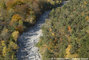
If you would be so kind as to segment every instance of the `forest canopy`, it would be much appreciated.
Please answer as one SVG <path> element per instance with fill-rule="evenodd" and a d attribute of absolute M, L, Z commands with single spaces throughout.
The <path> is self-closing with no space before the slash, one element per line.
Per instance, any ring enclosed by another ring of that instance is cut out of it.
<path fill-rule="evenodd" d="M 41 37 L 40 41 L 37 45 L 40 49 L 41 55 L 42 53 L 43 60 L 48 60 L 48 58 L 89 58 L 89 0 L 69 0 L 66 4 L 61 7 L 59 7 L 55 9 L 52 10 L 50 14 L 48 19 L 42 28 L 43 32 L 43 36 Z"/>
<path fill-rule="evenodd" d="M 44 11 L 54 8 L 56 4 L 59 4 L 63 1 L 61 0 L 53 0 L 55 1 L 51 0 L 0 0 L 0 60 L 7 60 L 5 59 L 10 60 L 16 60 L 16 53 L 19 47 L 18 48 L 17 42 L 19 35 L 23 32 L 29 27 L 30 27 L 36 23 L 37 19 Z"/>

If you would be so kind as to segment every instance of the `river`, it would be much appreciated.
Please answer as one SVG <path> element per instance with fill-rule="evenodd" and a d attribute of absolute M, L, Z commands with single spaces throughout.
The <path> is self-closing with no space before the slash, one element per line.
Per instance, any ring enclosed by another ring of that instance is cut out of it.
<path fill-rule="evenodd" d="M 17 56 L 18 60 L 42 60 L 41 55 L 40 55 L 38 47 L 35 46 L 38 42 L 40 40 L 40 36 L 42 36 L 42 32 L 41 28 L 42 26 L 45 22 L 45 21 L 47 18 L 51 10 L 44 12 L 40 17 L 36 24 L 32 27 L 30 27 L 28 31 L 23 33 L 18 39 L 18 43 L 20 44 L 18 44 L 20 48 L 18 49 Z M 62 5 L 63 5 L 66 3 L 64 2 Z"/>
<path fill-rule="evenodd" d="M 39 40 L 40 36 L 42 36 L 42 32 L 41 27 L 44 22 L 45 24 L 45 21 L 48 16 L 50 11 L 47 11 L 42 14 L 37 22 L 33 27 L 29 28 L 30 29 L 26 32 L 25 32 L 18 38 L 19 46 L 20 47 L 18 51 L 17 56 L 18 60 L 41 60 L 41 54 L 40 56 L 39 51 L 37 47 L 35 47 L 35 45 Z"/>

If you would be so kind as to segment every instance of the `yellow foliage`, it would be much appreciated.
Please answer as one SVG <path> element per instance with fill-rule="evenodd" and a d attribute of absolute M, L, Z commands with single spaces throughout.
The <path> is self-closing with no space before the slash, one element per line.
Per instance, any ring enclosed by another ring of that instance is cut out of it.
<path fill-rule="evenodd" d="M 56 3 L 59 3 L 59 1 L 56 1 Z"/>
<path fill-rule="evenodd" d="M 36 22 L 35 18 L 37 17 L 33 16 L 28 16 L 25 21 L 30 23 L 33 24 Z"/>
<path fill-rule="evenodd" d="M 77 58 L 78 56 L 78 54 L 72 54 L 70 53 L 70 49 L 73 47 L 69 44 L 67 48 L 66 49 L 66 54 L 65 58 Z"/>
<path fill-rule="evenodd" d="M 12 55 L 12 60 L 13 60 L 14 55 Z"/>
<path fill-rule="evenodd" d="M 16 44 L 12 41 L 10 41 L 9 46 L 11 49 L 18 49 L 18 45 Z"/>
<path fill-rule="evenodd" d="M 84 19 L 89 20 L 89 16 L 85 16 L 87 17 Z"/>
<path fill-rule="evenodd" d="M 47 0 L 48 2 L 54 5 L 56 3 L 52 0 Z"/>
<path fill-rule="evenodd" d="M 19 32 L 18 31 L 14 31 L 12 34 L 12 38 L 13 37 L 16 42 L 17 40 L 17 39 L 19 36 Z"/>
<path fill-rule="evenodd" d="M 80 60 L 80 58 L 73 58 L 73 60 Z"/>
<path fill-rule="evenodd" d="M 85 6 L 87 3 L 85 0 L 84 2 Z"/>
<path fill-rule="evenodd" d="M 53 5 L 57 3 L 58 5 L 58 3 L 62 3 L 62 0 L 47 0 L 47 2 L 51 3 Z"/>
<path fill-rule="evenodd" d="M 60 3 L 62 3 L 62 0 L 60 0 Z"/>
<path fill-rule="evenodd" d="M 8 32 L 8 29 L 5 29 L 4 32 Z"/>
<path fill-rule="evenodd" d="M 66 50 L 66 55 L 67 53 L 66 57 L 68 58 L 70 55 L 71 44 L 70 46 L 69 44 Z"/>
<path fill-rule="evenodd" d="M 3 56 L 6 56 L 7 51 L 7 47 L 5 47 L 7 46 L 3 47 L 3 51 L 2 52 Z"/>
<path fill-rule="evenodd" d="M 12 50 L 9 48 L 7 48 L 7 52 L 10 52 Z"/>
<path fill-rule="evenodd" d="M 86 31 L 89 35 L 89 30 L 87 30 Z"/>
<path fill-rule="evenodd" d="M 1 42 L 2 47 L 3 46 L 5 46 L 5 41 L 3 39 Z"/>
<path fill-rule="evenodd" d="M 53 36 L 56 34 L 52 33 L 52 37 Z"/>
<path fill-rule="evenodd" d="M 23 25 L 23 21 L 21 20 L 19 20 L 19 25 Z"/>
<path fill-rule="evenodd" d="M 20 21 L 18 20 L 22 20 L 22 18 L 19 14 L 15 14 L 14 16 L 13 14 L 10 24 L 11 25 L 15 22 Z"/>
<path fill-rule="evenodd" d="M 22 18 L 19 14 L 15 14 L 12 18 L 13 21 L 17 21 L 22 19 Z"/>
<path fill-rule="evenodd" d="M 84 12 L 82 12 L 81 15 L 84 16 Z"/>
<path fill-rule="evenodd" d="M 12 60 L 14 59 L 14 54 L 15 56 L 14 52 L 11 57 Z"/>

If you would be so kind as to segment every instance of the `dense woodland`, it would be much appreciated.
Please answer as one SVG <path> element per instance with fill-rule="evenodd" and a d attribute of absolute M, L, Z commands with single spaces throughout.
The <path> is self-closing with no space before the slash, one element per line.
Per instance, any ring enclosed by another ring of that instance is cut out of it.
<path fill-rule="evenodd" d="M 44 11 L 52 9 L 51 13 L 50 13 L 49 17 L 42 28 L 43 34 L 43 35 L 40 39 L 40 40 L 37 45 L 39 47 L 41 55 L 42 55 L 43 60 L 49 60 L 49 58 L 78 58 L 80 57 L 85 58 L 89 58 L 89 1 L 87 0 L 68 0 L 70 1 L 66 4 L 64 6 L 55 8 L 57 6 L 61 4 L 64 0 L 0 0 L 0 60 L 17 60 L 16 55 L 16 53 L 19 47 L 18 46 L 18 41 L 17 43 L 18 38 L 20 35 L 22 33 L 28 28 L 34 25 L 39 17 Z"/>
<path fill-rule="evenodd" d="M 18 46 L 17 40 L 20 34 L 26 30 L 26 29 L 30 27 L 36 23 L 36 21 L 41 14 L 45 11 L 53 8 L 57 5 L 58 5 L 63 1 L 61 0 L 53 0 L 55 1 L 51 0 L 0 0 L 0 60 L 14 60 L 18 59 L 16 57 L 16 53 L 19 47 Z"/>
<path fill-rule="evenodd" d="M 47 58 L 89 58 L 89 0 L 69 0 L 69 2 L 63 6 L 52 10 L 49 17 L 46 22 L 42 28 L 43 32 L 43 36 L 41 37 L 40 41 L 37 45 L 40 49 L 40 53 L 42 54 L 43 60 L 50 60 Z"/>

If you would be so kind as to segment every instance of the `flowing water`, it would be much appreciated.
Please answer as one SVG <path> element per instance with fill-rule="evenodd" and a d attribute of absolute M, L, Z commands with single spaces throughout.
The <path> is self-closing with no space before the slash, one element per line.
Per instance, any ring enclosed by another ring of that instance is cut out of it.
<path fill-rule="evenodd" d="M 30 28 L 29 29 L 28 31 L 24 33 L 18 38 L 19 46 L 20 47 L 18 51 L 17 56 L 18 60 L 41 60 L 41 55 L 40 55 L 37 47 L 35 47 L 35 45 L 39 40 L 40 36 L 42 36 L 42 32 L 41 27 L 42 25 L 45 21 L 48 16 L 50 11 L 47 11 L 43 13 L 40 17 L 38 21 L 35 25 L 36 26 L 34 26 Z"/>
<path fill-rule="evenodd" d="M 39 55 L 39 51 L 38 47 L 35 47 L 35 44 L 39 41 L 40 37 L 41 35 L 42 37 L 42 32 L 41 27 L 45 22 L 45 21 L 47 18 L 50 12 L 51 11 L 47 11 L 42 14 L 37 22 L 33 27 L 29 28 L 29 30 L 28 31 L 23 33 L 18 39 L 19 45 L 20 48 L 18 49 L 17 56 L 18 60 L 42 60 L 41 57 L 40 53 Z M 66 3 L 64 2 L 62 5 L 63 5 Z"/>

